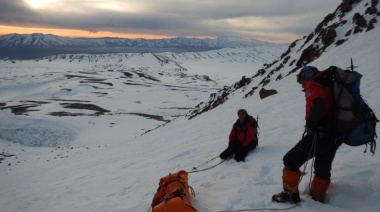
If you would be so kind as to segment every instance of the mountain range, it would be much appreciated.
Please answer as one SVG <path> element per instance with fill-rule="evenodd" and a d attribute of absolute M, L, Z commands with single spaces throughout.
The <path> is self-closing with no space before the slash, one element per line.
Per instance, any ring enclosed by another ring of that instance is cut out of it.
<path fill-rule="evenodd" d="M 204 51 L 227 48 L 257 47 L 282 45 L 251 39 L 247 39 L 239 37 L 220 37 L 213 39 L 184 38 L 184 37 L 161 39 L 137 39 L 115 38 L 74 38 L 64 37 L 48 34 L 34 33 L 36 34 L 9 34 L 0 36 L 0 58 L 23 59 L 33 59 L 41 57 L 59 54 L 82 53 L 92 54 L 111 53 L 127 53 L 166 52 L 175 52 Z"/>

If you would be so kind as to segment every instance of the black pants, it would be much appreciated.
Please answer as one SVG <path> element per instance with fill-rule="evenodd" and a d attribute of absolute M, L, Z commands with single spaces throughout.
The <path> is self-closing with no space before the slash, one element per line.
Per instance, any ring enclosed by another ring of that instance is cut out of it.
<path fill-rule="evenodd" d="M 314 141 L 314 136 L 310 135 L 306 135 L 285 155 L 283 159 L 285 167 L 291 170 L 298 170 L 305 162 L 313 157 L 314 151 L 312 150 L 313 140 L 315 144 L 315 151 L 314 174 L 323 179 L 330 179 L 331 175 L 331 170 L 333 161 L 337 150 L 342 143 L 334 140 L 333 138 L 322 137 L 318 136 L 316 137 L 316 141 Z"/>
<path fill-rule="evenodd" d="M 242 146 L 243 148 L 243 143 L 236 141 L 231 141 L 230 143 L 229 141 L 229 146 L 227 146 L 235 152 L 238 151 Z M 248 147 L 247 150 L 255 149 L 257 147 L 258 143 L 258 139 L 255 140 L 251 142 L 247 145 L 245 146 Z"/>
<path fill-rule="evenodd" d="M 242 143 L 237 141 L 237 140 L 229 142 L 229 144 L 228 148 L 223 151 L 219 156 L 223 159 L 226 159 L 232 155 L 235 154 L 235 155 L 234 159 L 239 162 L 240 161 L 245 161 L 245 158 L 249 152 L 251 150 L 256 148 L 258 144 L 258 139 L 256 139 L 247 145 L 243 145 Z"/>

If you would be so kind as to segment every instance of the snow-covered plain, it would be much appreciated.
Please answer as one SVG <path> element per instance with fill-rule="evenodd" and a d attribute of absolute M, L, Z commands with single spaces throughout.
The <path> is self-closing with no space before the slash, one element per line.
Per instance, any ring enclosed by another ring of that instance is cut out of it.
<path fill-rule="evenodd" d="M 253 76 L 262 65 L 276 59 L 268 54 L 259 61 L 234 61 L 231 51 L 244 52 L 237 57 L 242 58 L 247 49 L 233 50 L 224 49 L 207 53 L 215 59 L 183 59 L 191 54 L 172 55 L 174 61 L 160 65 L 152 54 L 134 56 L 128 61 L 125 55 L 107 55 L 89 59 L 60 59 L 32 61 L 0 61 L 0 91 L 2 108 L 17 105 L 33 105 L 21 115 L 13 115 L 11 108 L 0 110 L 0 147 L 3 155 L 9 155 L 0 162 L 0 211 L 119 211 L 138 212 L 149 211 L 151 202 L 161 177 L 180 170 L 191 171 L 193 167 L 203 168 L 218 162 L 218 158 L 203 166 L 198 166 L 216 156 L 225 149 L 230 130 L 237 117 L 236 110 L 244 108 L 255 117 L 259 116 L 260 133 L 259 146 L 247 156 L 245 163 L 230 160 L 210 170 L 189 174 L 189 184 L 194 190 L 193 206 L 200 212 L 230 211 L 244 209 L 260 209 L 267 210 L 288 208 L 293 205 L 272 203 L 271 196 L 282 190 L 282 158 L 302 137 L 304 122 L 304 95 L 295 80 L 295 73 L 267 85 L 265 89 L 275 89 L 279 93 L 261 100 L 257 92 L 245 99 L 245 93 L 261 81 L 262 77 L 254 78 L 250 85 L 234 92 L 225 103 L 190 120 L 184 116 L 189 110 L 202 101 L 208 101 L 208 96 L 216 90 L 239 80 L 243 75 Z M 290 211 L 377 211 L 380 206 L 380 160 L 378 151 L 373 157 L 369 152 L 363 154 L 365 146 L 353 147 L 342 145 L 338 151 L 332 168 L 332 183 L 329 189 L 326 204 L 313 201 L 308 193 L 308 186 L 313 173 L 310 161 L 300 185 L 302 203 Z M 379 70 L 380 29 L 376 29 L 353 37 L 339 47 L 330 46 L 322 56 L 311 64 L 323 70 L 332 65 L 346 68 L 353 57 L 357 71 L 363 74 L 361 88 L 362 94 L 376 114 L 380 117 Z M 110 111 L 101 113 L 83 109 L 65 108 L 63 104 L 72 102 L 95 105 Z M 220 54 L 229 53 L 228 60 L 214 58 Z M 63 111 L 66 116 L 55 116 L 46 114 Z M 171 59 L 171 55 L 159 54 L 167 59 Z M 146 73 L 145 77 L 137 74 Z"/>

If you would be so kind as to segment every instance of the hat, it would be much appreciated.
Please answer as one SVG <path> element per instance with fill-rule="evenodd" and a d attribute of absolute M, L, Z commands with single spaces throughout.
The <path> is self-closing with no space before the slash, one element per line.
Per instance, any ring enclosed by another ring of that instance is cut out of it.
<path fill-rule="evenodd" d="M 246 110 L 244 109 L 239 109 L 237 113 L 239 114 L 240 113 L 244 113 L 246 116 L 248 114 Z"/>
<path fill-rule="evenodd" d="M 314 76 L 319 72 L 317 68 L 312 66 L 304 66 L 301 70 L 297 76 L 297 81 L 299 82 L 301 78 L 305 80 L 306 81 L 307 81 Z"/>

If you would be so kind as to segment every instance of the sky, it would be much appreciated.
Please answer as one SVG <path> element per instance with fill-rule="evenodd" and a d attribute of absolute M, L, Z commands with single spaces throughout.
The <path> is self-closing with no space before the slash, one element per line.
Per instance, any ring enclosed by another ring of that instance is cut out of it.
<path fill-rule="evenodd" d="M 221 36 L 238 36 L 278 43 L 289 43 L 313 31 L 315 27 L 327 14 L 332 13 L 342 0 L 322 0 L 318 1 L 308 0 L 268 0 L 264 1 L 256 0 L 179 0 L 84 0 L 80 1 L 70 0 L 0 0 L 0 34 L 16 33 L 21 34 L 40 33 L 76 37 L 114 37 L 155 39 L 177 37 L 215 38 Z"/>

